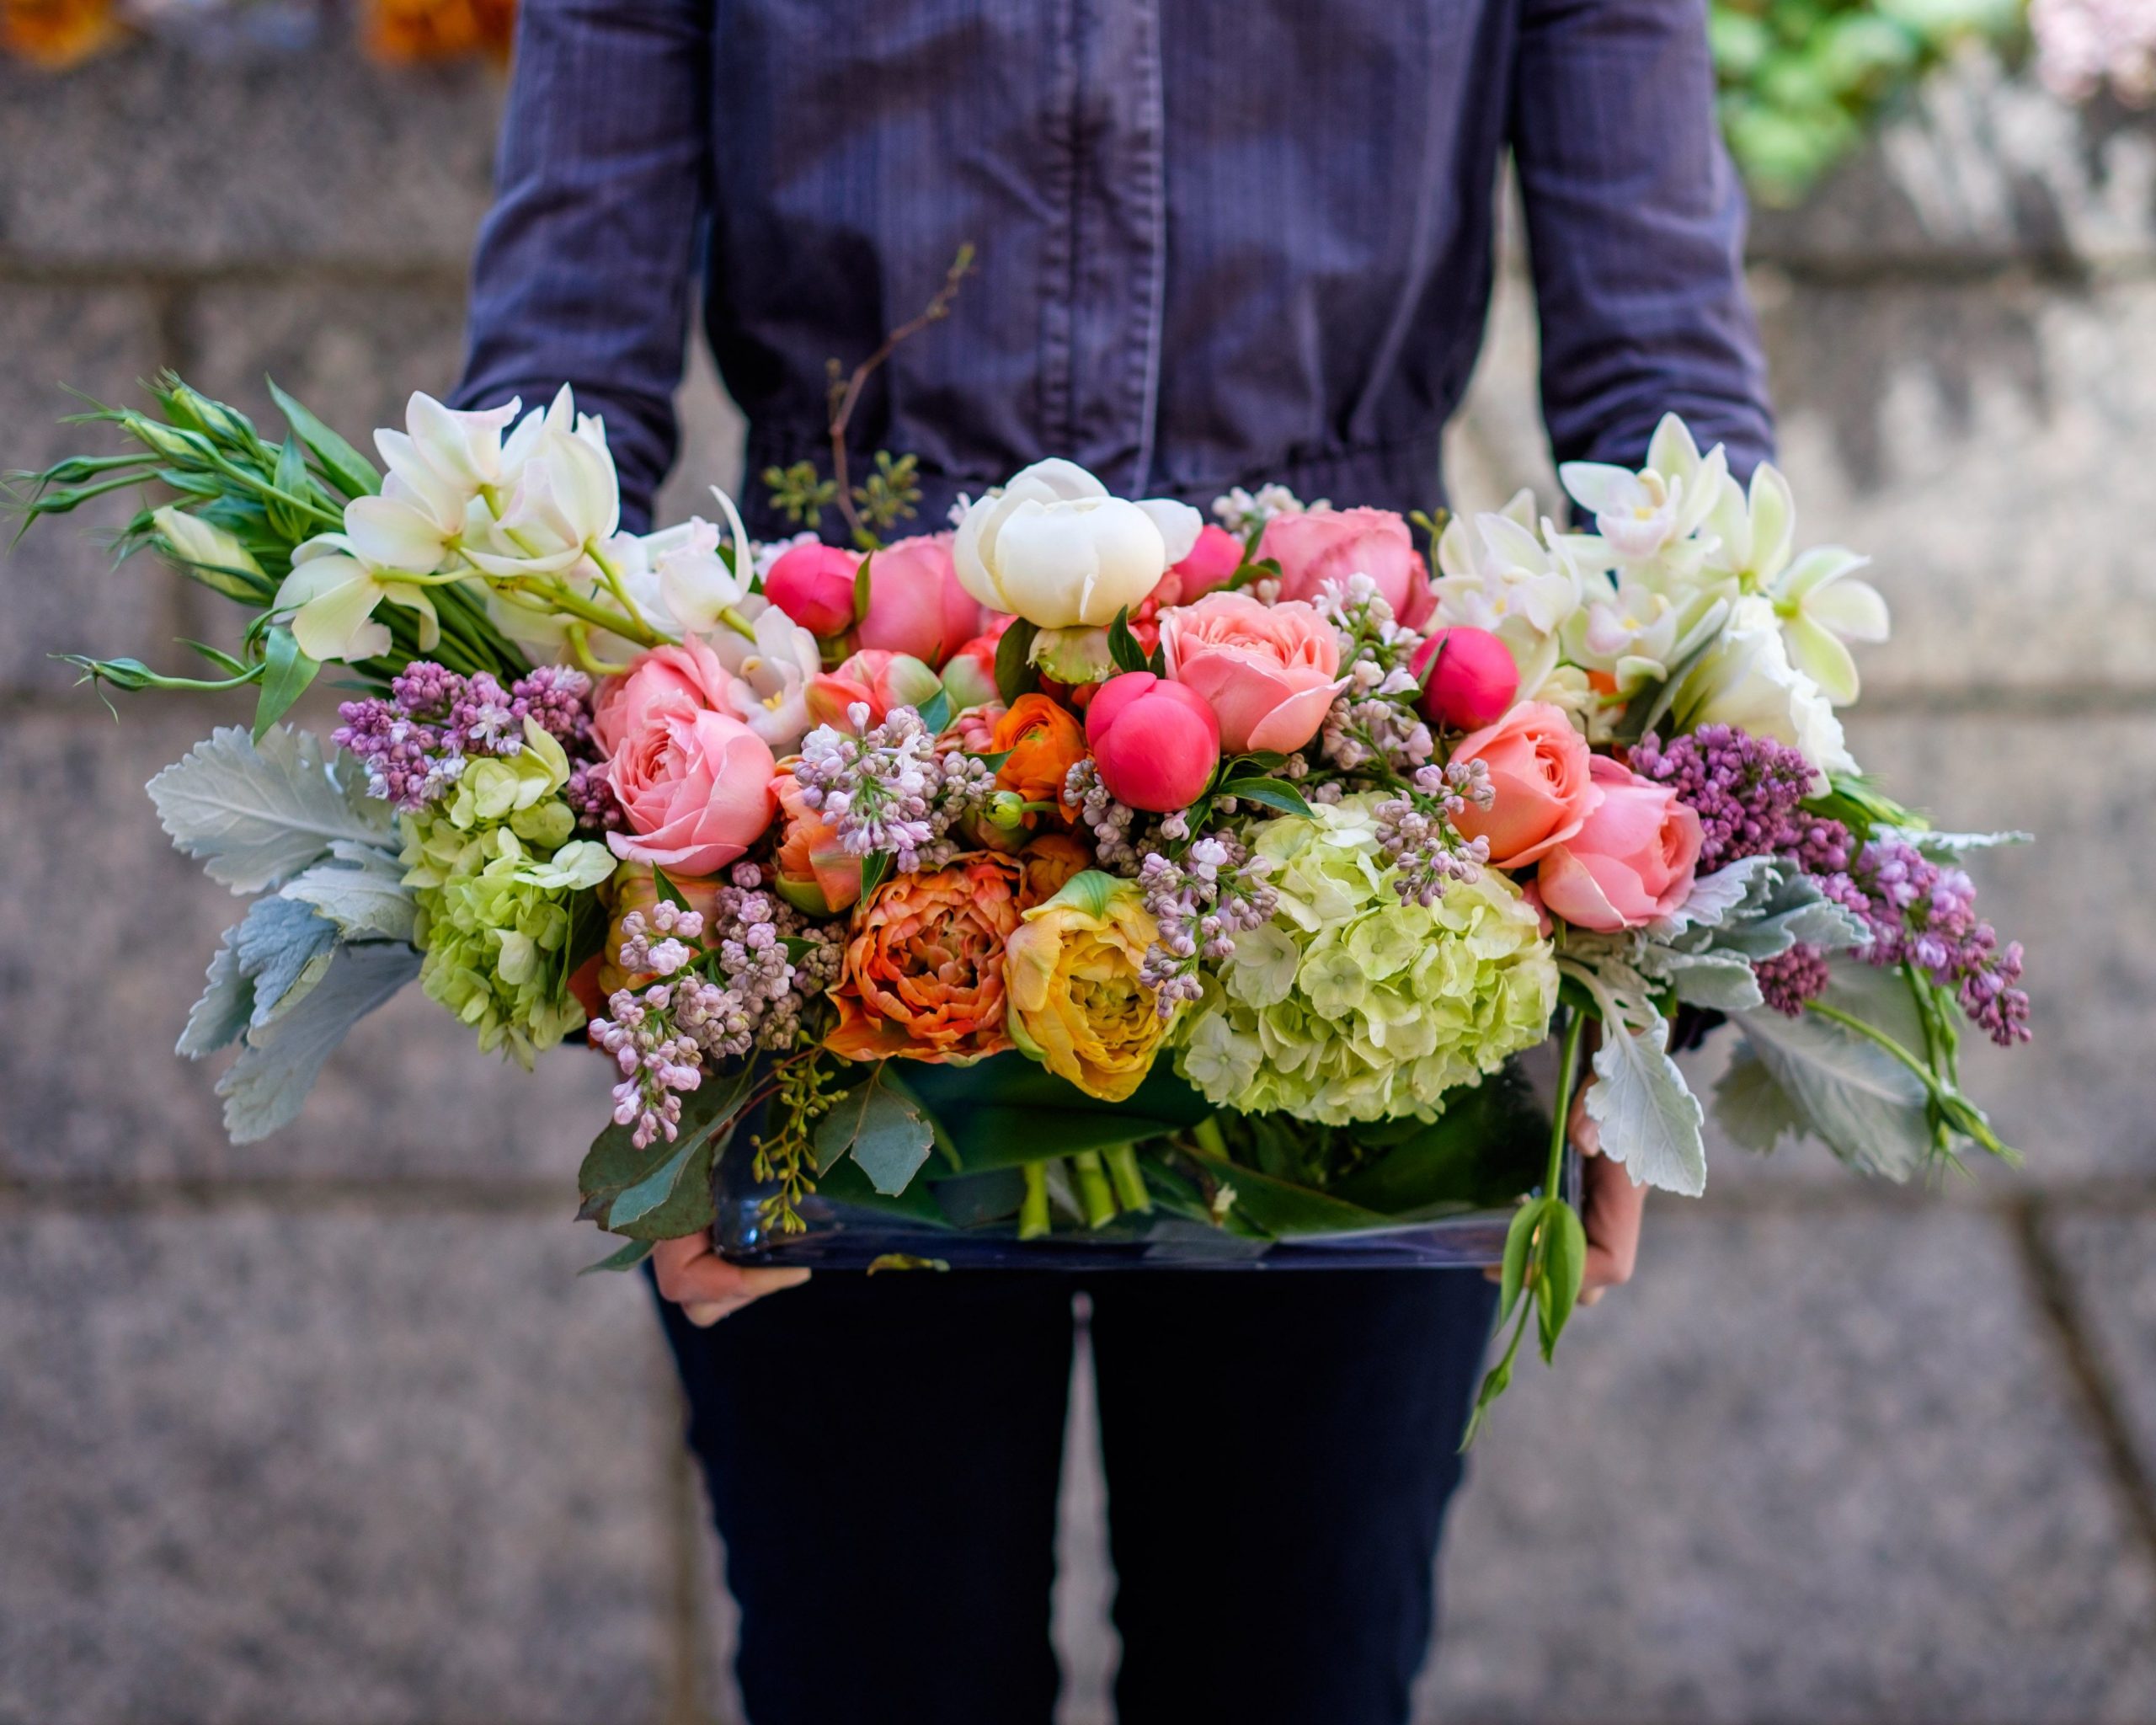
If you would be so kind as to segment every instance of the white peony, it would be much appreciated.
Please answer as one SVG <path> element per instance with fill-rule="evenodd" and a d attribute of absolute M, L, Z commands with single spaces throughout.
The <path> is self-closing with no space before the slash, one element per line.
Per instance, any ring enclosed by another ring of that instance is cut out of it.
<path fill-rule="evenodd" d="M 1670 708 L 1678 730 L 1690 731 L 1709 724 L 1724 724 L 1795 746 L 1817 771 L 1815 789 L 1824 792 L 1827 773 L 1856 772 L 1839 720 L 1816 681 L 1792 665 L 1773 604 L 1763 596 L 1751 595 L 1737 601 L 1719 641 L 1681 680 Z"/>
<path fill-rule="evenodd" d="M 1099 478 L 1069 461 L 1052 459 L 1034 464 L 967 509 L 952 549 L 958 579 L 969 595 L 985 605 L 1024 617 L 1043 629 L 1107 626 L 1120 611 L 1140 605 L 1170 567 L 1190 554 L 1203 522 L 1191 506 L 1164 499 L 1134 502 L 1112 497 Z"/>

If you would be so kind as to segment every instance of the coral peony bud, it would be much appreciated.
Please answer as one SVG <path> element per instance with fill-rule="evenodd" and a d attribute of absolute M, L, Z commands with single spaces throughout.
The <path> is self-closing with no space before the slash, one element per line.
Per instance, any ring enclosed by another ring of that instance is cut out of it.
<path fill-rule="evenodd" d="M 1492 724 L 1510 707 L 1518 691 L 1519 677 L 1517 664 L 1500 638 L 1488 631 L 1464 625 L 1439 629 L 1416 649 L 1410 668 L 1419 679 L 1434 658 L 1437 661 L 1418 699 L 1417 707 L 1426 718 L 1448 729 L 1473 730 Z"/>
<path fill-rule="evenodd" d="M 860 702 L 869 707 L 869 725 L 881 724 L 892 708 L 903 705 L 918 708 L 933 697 L 942 686 L 935 671 L 911 656 L 866 649 L 849 657 L 831 672 L 819 672 L 808 681 L 804 695 L 810 718 L 815 723 L 851 732 L 850 708 Z"/>
<path fill-rule="evenodd" d="M 862 560 L 860 554 L 828 545 L 803 544 L 786 553 L 773 564 L 764 580 L 764 595 L 788 616 L 820 638 L 841 635 L 854 625 L 855 580 Z"/>
<path fill-rule="evenodd" d="M 1100 686 L 1086 712 L 1086 737 L 1104 786 L 1116 799 L 1134 809 L 1165 814 L 1187 807 L 1203 792 L 1219 761 L 1220 728 L 1210 706 L 1193 689 L 1135 670 L 1120 675 Z"/>
<path fill-rule="evenodd" d="M 986 705 L 1000 698 L 995 680 L 996 638 L 983 634 L 966 643 L 944 664 L 941 679 L 955 713 Z"/>

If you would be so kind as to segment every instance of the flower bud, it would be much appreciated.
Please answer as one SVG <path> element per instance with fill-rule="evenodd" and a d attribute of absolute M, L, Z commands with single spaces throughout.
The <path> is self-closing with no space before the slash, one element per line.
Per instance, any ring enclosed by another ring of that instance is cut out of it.
<path fill-rule="evenodd" d="M 995 793 L 990 800 L 987 811 L 989 820 L 997 827 L 1006 831 L 1016 830 L 1023 825 L 1026 814 L 1025 798 L 1016 791 L 1004 790 Z"/>
<path fill-rule="evenodd" d="M 1086 737 L 1104 786 L 1117 800 L 1135 809 L 1164 814 L 1187 807 L 1203 793 L 1219 761 L 1219 725 L 1209 705 L 1195 691 L 1145 672 L 1127 672 L 1102 685 L 1086 712 Z"/>
<path fill-rule="evenodd" d="M 942 685 L 954 713 L 986 705 L 1000 698 L 995 673 L 997 644 L 994 638 L 979 635 L 959 649 L 944 665 L 942 674 Z"/>
<path fill-rule="evenodd" d="M 1489 631 L 1462 625 L 1437 630 L 1416 649 L 1409 667 L 1419 679 L 1435 660 L 1417 705 L 1426 718 L 1450 730 L 1474 730 L 1493 723 L 1509 708 L 1518 689 L 1519 676 L 1517 663 L 1500 638 Z"/>
<path fill-rule="evenodd" d="M 781 555 L 764 579 L 764 595 L 793 620 L 819 638 L 836 637 L 853 627 L 856 576 L 861 562 L 859 554 L 823 544 L 802 544 Z"/>
<path fill-rule="evenodd" d="M 1043 630 L 1038 634 L 1029 654 L 1030 662 L 1049 677 L 1065 686 L 1075 686 L 1102 681 L 1114 675 L 1115 668 L 1106 628 L 1084 626 Z"/>

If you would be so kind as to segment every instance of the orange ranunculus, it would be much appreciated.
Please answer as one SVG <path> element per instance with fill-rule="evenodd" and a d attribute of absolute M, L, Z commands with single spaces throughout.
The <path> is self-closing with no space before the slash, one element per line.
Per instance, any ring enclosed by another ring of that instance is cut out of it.
<path fill-rule="evenodd" d="M 839 982 L 829 991 L 840 1017 L 825 1045 L 843 1058 L 861 1061 L 894 1056 L 931 1061 L 969 1060 L 1010 1049 L 1003 967 L 1005 942 L 1019 923 L 1022 871 L 1014 860 L 986 853 L 968 853 L 944 868 L 888 879 L 856 908 Z"/>
<path fill-rule="evenodd" d="M 1049 832 L 1033 840 L 1016 858 L 1023 873 L 1021 900 L 1022 911 L 1046 901 L 1078 873 L 1096 866 L 1089 848 L 1073 836 Z"/>
<path fill-rule="evenodd" d="M 1075 810 L 1064 800 L 1064 785 L 1070 768 L 1087 756 L 1084 729 L 1075 716 L 1045 695 L 1036 692 L 1021 695 L 997 723 L 991 740 L 991 752 L 1010 751 L 997 773 L 998 787 L 1017 792 L 1029 802 L 1053 802 L 1061 809 L 1066 819 L 1075 819 Z"/>

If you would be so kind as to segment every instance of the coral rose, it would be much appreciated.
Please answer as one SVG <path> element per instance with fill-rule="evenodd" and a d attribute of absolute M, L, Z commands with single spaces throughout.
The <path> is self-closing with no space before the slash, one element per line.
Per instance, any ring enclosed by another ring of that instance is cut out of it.
<path fill-rule="evenodd" d="M 990 753 L 1009 752 L 996 773 L 997 786 L 1019 793 L 1027 802 L 1054 803 L 1067 818 L 1075 818 L 1075 811 L 1064 800 L 1064 787 L 1070 770 L 1086 756 L 1086 734 L 1076 717 L 1044 694 L 1036 692 L 1021 695 L 997 722 L 990 740 Z"/>
<path fill-rule="evenodd" d="M 656 704 L 680 699 L 688 705 L 740 718 L 728 692 L 734 676 L 719 656 L 700 639 L 691 638 L 680 644 L 664 645 L 638 655 L 626 673 L 603 680 L 595 696 L 592 728 L 593 738 L 602 754 L 611 756 L 627 735 L 648 729 L 650 712 Z"/>
<path fill-rule="evenodd" d="M 1194 690 L 1144 671 L 1126 672 L 1102 684 L 1087 709 L 1086 731 L 1103 784 L 1112 796 L 1131 808 L 1166 814 L 1186 807 L 1204 791 L 1219 760 L 1220 728 L 1210 706 Z"/>
<path fill-rule="evenodd" d="M 1006 1026 L 1005 946 L 1018 924 L 1021 870 L 1010 859 L 975 852 L 942 869 L 893 877 L 878 888 L 856 911 L 839 980 L 829 992 L 840 1017 L 825 1045 L 844 1059 L 863 1061 L 894 1056 L 936 1062 L 974 1060 L 1013 1046 Z"/>
<path fill-rule="evenodd" d="M 1359 507 L 1345 510 L 1323 508 L 1275 515 L 1266 526 L 1258 550 L 1258 558 L 1276 560 L 1281 568 L 1280 598 L 1315 601 L 1327 581 L 1343 587 L 1354 574 L 1369 574 L 1397 617 L 1404 617 L 1412 606 L 1416 576 L 1423 568 L 1403 517 L 1390 511 Z"/>
<path fill-rule="evenodd" d="M 632 832 L 609 832 L 608 841 L 617 857 L 648 862 L 689 876 L 710 874 L 742 855 L 769 826 L 776 806 L 770 783 L 776 766 L 769 746 L 742 722 L 723 713 L 696 708 L 678 695 L 642 709 L 640 727 L 624 736 L 607 762 L 608 778 Z"/>
<path fill-rule="evenodd" d="M 905 654 L 938 668 L 980 631 L 983 608 L 959 584 L 951 552 L 952 532 L 902 539 L 873 553 L 869 560 L 869 604 L 856 628 L 859 646 Z"/>
<path fill-rule="evenodd" d="M 1540 900 L 1550 913 L 1578 927 L 1606 933 L 1644 924 L 1678 909 L 1691 892 L 1704 835 L 1697 811 L 1678 799 L 1673 788 L 1639 777 L 1614 760 L 1598 756 L 1591 760 L 1591 775 L 1603 793 L 1577 834 L 1542 857 L 1537 876 Z"/>
<path fill-rule="evenodd" d="M 774 776 L 771 785 L 785 823 L 773 862 L 773 887 L 794 908 L 810 915 L 828 916 L 848 910 L 860 897 L 864 859 L 843 849 L 833 825 L 806 803 L 801 786 L 791 770 L 791 756 Z"/>
<path fill-rule="evenodd" d="M 1267 606 L 1243 594 L 1217 593 L 1162 614 L 1160 635 L 1170 677 L 1203 697 L 1219 720 L 1223 750 L 1234 754 L 1252 750 L 1293 752 L 1315 735 L 1345 678 L 1338 676 L 1338 637 L 1312 606 L 1295 601 Z"/>
<path fill-rule="evenodd" d="M 1515 706 L 1495 724 L 1470 734 L 1453 750 L 1452 761 L 1485 762 L 1495 796 L 1487 810 L 1469 805 L 1454 822 L 1465 837 L 1487 839 L 1492 864 L 1502 868 L 1519 868 L 1576 835 L 1602 793 L 1592 779 L 1589 747 L 1561 709 L 1545 702 L 1529 702 Z"/>
<path fill-rule="evenodd" d="M 1089 869 L 1076 875 L 1050 900 L 1029 910 L 1006 943 L 1006 978 L 1010 994 L 1010 1029 L 1020 1049 L 1090 1095 L 1112 1103 L 1127 1100 L 1143 1081 L 1173 1020 L 1158 1012 L 1155 991 L 1139 979 L 1144 956 L 1159 932 L 1135 884 Z"/>

